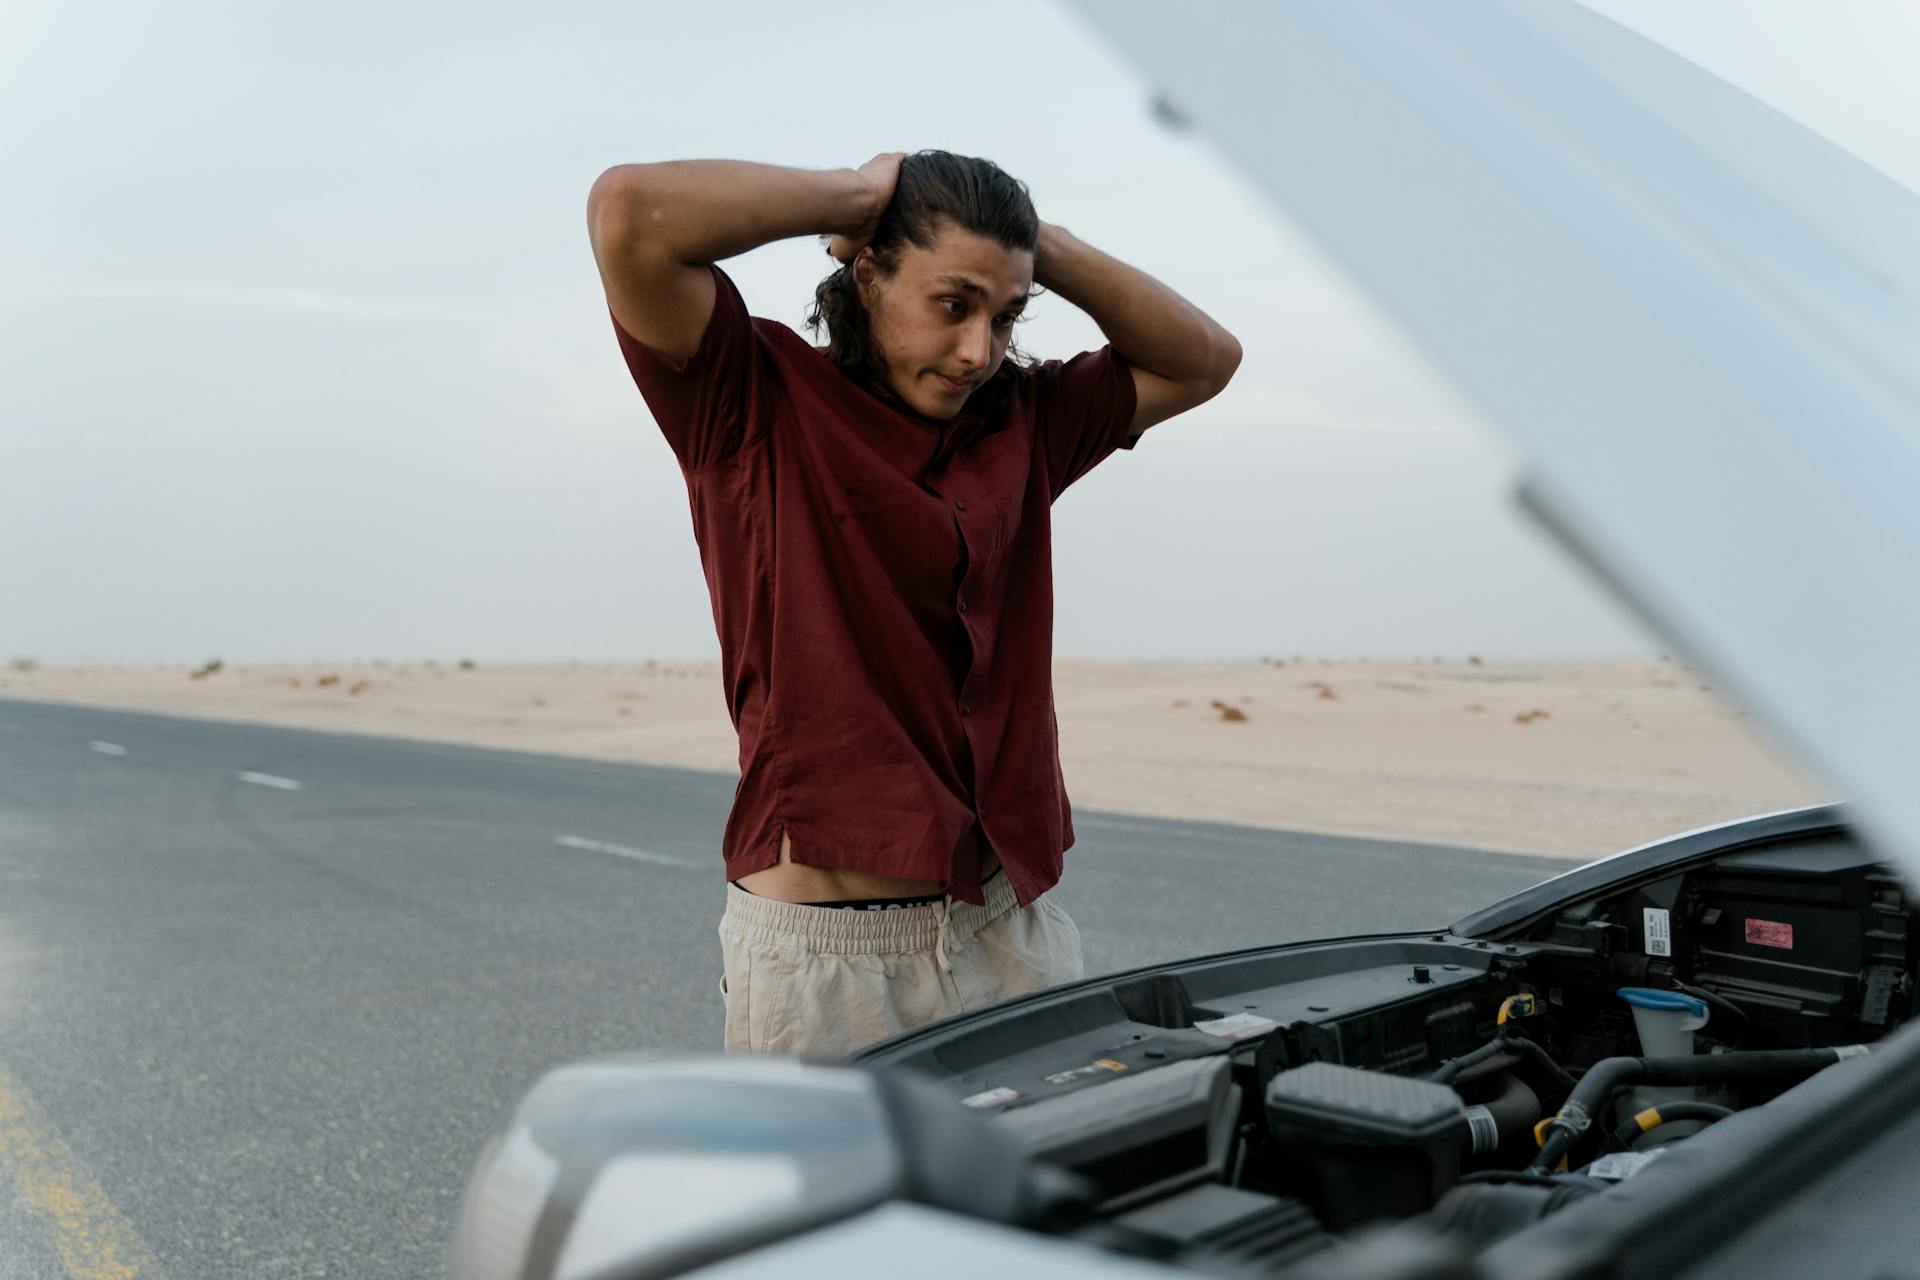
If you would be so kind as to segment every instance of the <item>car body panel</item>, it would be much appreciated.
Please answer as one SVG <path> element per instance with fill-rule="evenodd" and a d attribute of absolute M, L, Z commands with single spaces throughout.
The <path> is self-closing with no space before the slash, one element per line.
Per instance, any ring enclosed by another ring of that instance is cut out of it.
<path fill-rule="evenodd" d="M 1641 880 L 1655 879 L 1727 854 L 1736 848 L 1754 848 L 1780 842 L 1816 838 L 1850 831 L 1847 806 L 1829 804 L 1794 808 L 1713 825 L 1670 836 L 1583 865 L 1531 887 L 1455 922 L 1449 931 L 1468 937 L 1496 939 L 1554 912 L 1568 902 L 1613 891 Z"/>
<path fill-rule="evenodd" d="M 912 1277 L 916 1280 L 980 1280 L 984 1277 L 1046 1276 L 1066 1280 L 1164 1280 L 1173 1273 L 1165 1268 L 910 1203 L 894 1202 L 806 1235 L 685 1274 L 701 1280 L 840 1280 L 845 1277 Z"/>

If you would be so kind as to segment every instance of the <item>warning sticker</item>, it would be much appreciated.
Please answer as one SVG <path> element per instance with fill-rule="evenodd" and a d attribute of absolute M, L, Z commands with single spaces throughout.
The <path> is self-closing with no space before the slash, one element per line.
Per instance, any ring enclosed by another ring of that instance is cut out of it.
<path fill-rule="evenodd" d="M 1643 1151 L 1626 1151 L 1609 1153 L 1593 1159 L 1581 1171 L 1585 1176 L 1618 1182 L 1632 1177 L 1665 1153 L 1671 1148 L 1657 1147 Z"/>
<path fill-rule="evenodd" d="M 1793 926 L 1789 923 L 1770 921 L 1749 918 L 1745 922 L 1745 940 L 1752 944 L 1789 950 L 1793 949 Z"/>
<path fill-rule="evenodd" d="M 1669 911 L 1657 908 L 1644 908 L 1643 913 L 1643 930 L 1645 938 L 1645 951 L 1648 956 L 1672 956 Z"/>
<path fill-rule="evenodd" d="M 1197 1030 L 1231 1041 L 1235 1041 L 1270 1030 L 1278 1025 L 1276 1021 L 1248 1013 L 1241 1013 L 1222 1018 L 1193 1023 Z"/>
<path fill-rule="evenodd" d="M 971 1095 L 961 1100 L 962 1104 L 968 1107 L 977 1109 L 998 1106 L 1018 1099 L 1025 1095 L 1019 1090 L 1006 1087 L 1002 1087 Z"/>
<path fill-rule="evenodd" d="M 1127 1064 L 1111 1059 L 1101 1059 L 1081 1067 L 1044 1076 L 1045 1083 L 1056 1085 L 1064 1085 L 1086 1077 L 1111 1072 L 1120 1072 L 1128 1069 Z"/>

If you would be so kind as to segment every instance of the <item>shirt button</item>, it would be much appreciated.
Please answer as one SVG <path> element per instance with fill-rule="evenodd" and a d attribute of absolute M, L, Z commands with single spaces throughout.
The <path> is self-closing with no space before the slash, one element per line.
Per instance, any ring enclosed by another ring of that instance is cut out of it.
<path fill-rule="evenodd" d="M 970 715 L 971 711 L 971 707 L 969 702 L 963 701 L 960 708 L 963 715 Z"/>
<path fill-rule="evenodd" d="M 956 500 L 956 507 L 960 510 L 965 510 L 967 505 L 963 499 L 959 500 Z"/>

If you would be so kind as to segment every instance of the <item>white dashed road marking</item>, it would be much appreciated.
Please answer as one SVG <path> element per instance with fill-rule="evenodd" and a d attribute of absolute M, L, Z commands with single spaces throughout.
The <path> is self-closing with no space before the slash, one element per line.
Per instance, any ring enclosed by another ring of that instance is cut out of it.
<path fill-rule="evenodd" d="M 240 781 L 287 790 L 301 790 L 302 784 L 296 780 L 250 771 L 241 771 L 236 776 Z"/>
<path fill-rule="evenodd" d="M 695 864 L 688 861 L 617 844 L 569 835 L 561 835 L 556 838 L 556 844 L 565 847 L 603 853 L 652 864 L 677 867 L 691 867 Z"/>
<path fill-rule="evenodd" d="M 128 752 L 127 748 L 117 744 L 96 740 L 89 743 L 91 749 L 99 753 L 116 756 L 125 756 Z"/>

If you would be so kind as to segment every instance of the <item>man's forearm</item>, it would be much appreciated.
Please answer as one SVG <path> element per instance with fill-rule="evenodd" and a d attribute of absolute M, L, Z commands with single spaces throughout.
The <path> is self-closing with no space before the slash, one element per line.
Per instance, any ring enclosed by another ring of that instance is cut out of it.
<path fill-rule="evenodd" d="M 588 203 L 597 241 L 641 241 L 681 262 L 698 265 L 720 261 L 773 241 L 807 234 L 847 234 L 867 225 L 878 216 L 872 184 L 854 169 L 817 171 L 724 160 L 687 160 L 611 167 L 595 183 Z"/>
<path fill-rule="evenodd" d="M 1094 319 L 1117 353 L 1139 368 L 1176 382 L 1223 380 L 1240 358 L 1238 343 L 1225 329 L 1180 295 L 1151 276 L 1084 243 L 1060 227 L 1043 222 L 1035 259 L 1035 282 L 1081 308 Z"/>

